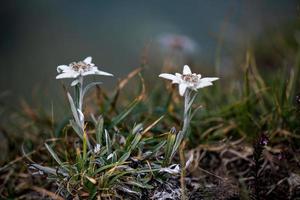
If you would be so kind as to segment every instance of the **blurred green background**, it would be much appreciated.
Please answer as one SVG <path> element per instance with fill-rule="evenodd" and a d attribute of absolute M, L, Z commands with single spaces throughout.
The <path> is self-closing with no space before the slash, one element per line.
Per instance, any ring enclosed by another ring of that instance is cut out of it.
<path fill-rule="evenodd" d="M 123 77 L 130 71 L 140 65 L 143 52 L 147 48 L 148 69 L 153 70 L 157 73 L 145 73 L 151 77 L 156 77 L 164 64 L 164 58 L 168 53 L 170 40 L 177 36 L 187 43 L 185 55 L 188 59 L 174 60 L 178 65 L 187 62 L 195 67 L 201 66 L 200 72 L 205 67 L 213 67 L 216 63 L 216 56 L 221 57 L 219 65 L 221 76 L 226 76 L 234 67 L 233 57 L 243 55 L 250 41 L 258 37 L 267 30 L 282 30 L 282 25 L 299 20 L 299 5 L 296 0 L 284 0 L 280 1 L 268 0 L 261 1 L 257 0 L 251 1 L 229 0 L 225 1 L 217 0 L 213 1 L 195 0 L 181 1 L 177 0 L 167 1 L 119 1 L 84 1 L 32 0 L 28 1 L 14 0 L 12 1 L 2 1 L 0 8 L 0 22 L 1 26 L 0 39 L 0 92 L 7 94 L 5 100 L 10 103 L 18 103 L 20 96 L 30 102 L 37 99 L 50 107 L 51 102 L 58 102 L 62 93 L 61 84 L 54 80 L 56 75 L 56 66 L 60 64 L 67 64 L 73 61 L 81 60 L 87 56 L 92 56 L 96 64 L 103 70 L 113 73 L 117 78 Z M 115 84 L 117 79 L 103 78 L 105 83 L 104 88 L 112 88 Z"/>

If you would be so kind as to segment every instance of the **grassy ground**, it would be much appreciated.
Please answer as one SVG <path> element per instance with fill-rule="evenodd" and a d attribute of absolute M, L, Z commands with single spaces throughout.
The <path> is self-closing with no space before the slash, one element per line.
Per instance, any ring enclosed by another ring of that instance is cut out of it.
<path fill-rule="evenodd" d="M 176 143 L 175 138 L 182 125 L 183 100 L 177 93 L 177 88 L 161 81 L 153 86 L 143 79 L 148 72 L 143 67 L 134 71 L 121 81 L 115 91 L 107 93 L 98 87 L 89 94 L 86 100 L 85 114 L 94 113 L 96 117 L 101 114 L 103 118 L 88 117 L 86 124 L 86 131 L 81 140 L 69 124 L 71 117 L 70 112 L 62 121 L 55 121 L 51 114 L 42 111 L 23 102 L 19 110 L 8 112 L 3 109 L 2 115 L 8 119 L 1 126 L 1 149 L 3 153 L 2 166 L 0 170 L 0 194 L 2 199 L 126 199 L 280 199 L 297 199 L 300 195 L 300 173 L 299 169 L 300 139 L 300 49 L 296 42 L 292 43 L 286 35 L 280 39 L 275 35 L 274 40 L 281 42 L 271 47 L 259 40 L 244 55 L 235 76 L 221 79 L 215 86 L 201 90 L 192 109 L 200 108 L 191 122 L 190 135 L 171 156 Z M 158 171 L 163 167 L 167 167 L 174 163 L 183 165 L 188 161 L 189 165 L 177 175 L 164 174 Z M 98 155 L 88 151 L 87 139 L 93 144 L 102 144 Z M 131 90 L 132 86 L 138 86 L 136 90 Z"/>

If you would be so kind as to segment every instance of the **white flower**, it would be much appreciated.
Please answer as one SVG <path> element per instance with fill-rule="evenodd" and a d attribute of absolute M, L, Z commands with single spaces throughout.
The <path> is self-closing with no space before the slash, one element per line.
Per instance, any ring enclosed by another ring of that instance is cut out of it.
<path fill-rule="evenodd" d="M 166 172 L 172 174 L 178 174 L 180 172 L 180 168 L 178 164 L 174 164 L 170 166 L 169 167 L 160 169 L 159 172 Z"/>
<path fill-rule="evenodd" d="M 95 75 L 113 76 L 112 74 L 102 71 L 98 70 L 98 67 L 93 63 L 92 62 L 92 57 L 88 57 L 81 61 L 77 62 L 73 62 L 68 65 L 59 65 L 57 68 L 57 72 L 60 73 L 60 74 L 56 76 L 56 79 L 70 78 L 74 78 L 74 79 L 80 76 Z"/>
<path fill-rule="evenodd" d="M 160 74 L 159 77 L 167 79 L 172 81 L 173 84 L 179 84 L 179 93 L 182 97 L 183 96 L 187 88 L 189 88 L 196 91 L 197 89 L 213 85 L 212 82 L 213 81 L 220 79 L 216 77 L 211 77 L 201 78 L 201 74 L 192 73 L 188 65 L 185 65 L 183 69 L 183 74 L 175 73 L 175 75 L 171 74 L 165 73 Z"/>
<path fill-rule="evenodd" d="M 100 152 L 101 146 L 100 144 L 96 144 L 96 146 L 94 148 L 94 153 L 97 154 Z"/>

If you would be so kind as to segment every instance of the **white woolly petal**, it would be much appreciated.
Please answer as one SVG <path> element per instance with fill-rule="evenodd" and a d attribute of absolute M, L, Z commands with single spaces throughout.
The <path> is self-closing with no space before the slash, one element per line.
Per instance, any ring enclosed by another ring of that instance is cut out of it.
<path fill-rule="evenodd" d="M 203 81 L 204 82 L 210 82 L 215 81 L 219 79 L 218 77 L 206 77 L 208 78 L 203 78 L 202 77 L 201 82 Z"/>
<path fill-rule="evenodd" d="M 182 78 L 182 74 L 178 73 L 175 73 L 175 76 L 181 79 Z"/>
<path fill-rule="evenodd" d="M 197 85 L 196 89 L 197 87 L 197 89 L 202 88 L 213 85 L 211 82 L 201 82 Z"/>
<path fill-rule="evenodd" d="M 191 70 L 188 65 L 185 65 L 183 69 L 183 75 L 185 75 L 192 74 Z"/>
<path fill-rule="evenodd" d="M 57 68 L 57 72 L 59 73 L 63 71 L 69 70 L 71 68 L 69 66 L 65 65 L 59 65 Z"/>
<path fill-rule="evenodd" d="M 90 56 L 86 58 L 82 61 L 85 62 L 87 64 L 91 64 L 92 60 L 92 57 Z"/>
<path fill-rule="evenodd" d="M 179 84 L 179 93 L 182 97 L 183 96 L 187 88 L 187 85 L 185 84 Z"/>
<path fill-rule="evenodd" d="M 178 77 L 172 74 L 164 73 L 163 73 L 159 75 L 160 78 L 164 78 L 170 80 L 178 82 Z"/>
<path fill-rule="evenodd" d="M 108 76 L 115 76 L 113 74 L 99 70 L 97 70 L 96 69 L 95 74 L 99 75 Z"/>
<path fill-rule="evenodd" d="M 85 71 L 87 72 L 82 72 L 82 76 L 84 76 L 96 74 L 96 72 L 94 71 Z"/>
<path fill-rule="evenodd" d="M 91 71 L 96 71 L 94 72 L 99 71 L 97 66 L 92 66 L 90 70 Z"/>
<path fill-rule="evenodd" d="M 56 76 L 56 79 L 71 78 L 75 78 L 79 76 L 80 74 L 78 72 L 70 71 L 69 72 L 63 73 Z"/>

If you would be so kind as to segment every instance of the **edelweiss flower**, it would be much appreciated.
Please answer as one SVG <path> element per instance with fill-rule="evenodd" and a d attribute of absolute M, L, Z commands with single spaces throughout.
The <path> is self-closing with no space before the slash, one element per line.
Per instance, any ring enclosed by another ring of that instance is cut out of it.
<path fill-rule="evenodd" d="M 213 81 L 220 79 L 216 77 L 211 77 L 201 78 L 201 74 L 192 73 L 188 65 L 185 65 L 183 69 L 183 74 L 175 73 L 175 75 L 171 74 L 165 73 L 160 74 L 159 77 L 167 79 L 172 81 L 173 84 L 179 84 L 179 93 L 182 97 L 183 96 L 187 88 L 189 88 L 196 91 L 197 89 L 213 85 L 212 82 Z"/>
<path fill-rule="evenodd" d="M 80 76 L 92 75 L 96 75 L 113 76 L 112 74 L 102 71 L 98 70 L 98 67 L 93 63 L 92 62 L 92 57 L 88 57 L 81 61 L 77 62 L 73 62 L 68 65 L 61 65 L 57 67 L 57 72 L 62 74 L 57 75 L 56 78 L 57 79 L 70 78 L 76 78 Z"/>

